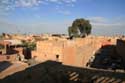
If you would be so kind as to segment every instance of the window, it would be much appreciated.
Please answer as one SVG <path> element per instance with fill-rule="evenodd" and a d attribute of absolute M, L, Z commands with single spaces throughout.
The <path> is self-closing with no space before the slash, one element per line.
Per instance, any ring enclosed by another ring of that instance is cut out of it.
<path fill-rule="evenodd" d="M 59 55 L 56 55 L 56 61 L 59 61 Z"/>

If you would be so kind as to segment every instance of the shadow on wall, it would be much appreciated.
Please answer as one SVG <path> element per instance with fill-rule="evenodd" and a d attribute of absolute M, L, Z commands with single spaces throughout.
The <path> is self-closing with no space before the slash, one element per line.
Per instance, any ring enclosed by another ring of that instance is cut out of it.
<path fill-rule="evenodd" d="M 110 70 L 124 69 L 125 68 L 123 62 L 122 58 L 117 54 L 116 50 L 116 46 L 112 45 L 107 45 L 102 47 L 95 53 L 94 57 L 91 58 L 88 63 L 90 66 L 90 67 L 104 69 L 112 69 Z"/>
<path fill-rule="evenodd" d="M 16 47 L 12 46 L 7 46 L 7 53 L 5 54 L 10 55 L 20 53 L 18 51 L 14 49 Z"/>
<path fill-rule="evenodd" d="M 23 51 L 23 53 L 25 57 L 25 59 L 31 59 L 32 58 L 31 53 L 31 49 L 27 48 L 24 48 Z"/>
<path fill-rule="evenodd" d="M 47 61 L 42 63 L 41 63 L 26 69 L 23 71 L 18 72 L 12 75 L 0 80 L 0 83 L 103 83 L 101 82 L 108 83 L 120 83 L 125 82 L 125 73 L 112 72 L 108 71 L 99 70 L 93 69 L 81 68 L 69 66 L 63 65 L 61 63 L 53 61 Z"/>
<path fill-rule="evenodd" d="M 3 61 L 1 62 L 0 63 L 0 72 L 1 72 L 6 69 L 13 64 L 7 61 Z"/>

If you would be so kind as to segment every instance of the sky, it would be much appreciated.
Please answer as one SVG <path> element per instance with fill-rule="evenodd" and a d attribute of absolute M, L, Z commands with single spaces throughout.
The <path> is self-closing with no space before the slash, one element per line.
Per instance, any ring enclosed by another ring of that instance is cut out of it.
<path fill-rule="evenodd" d="M 78 18 L 83 18 L 89 20 L 92 26 L 92 34 L 95 35 L 119 35 L 125 35 L 125 0 L 0 0 L 0 33 L 4 33 L 2 32 L 9 33 L 27 33 L 25 34 L 32 33 L 38 34 L 43 33 L 55 33 L 66 34 L 68 33 L 67 31 L 69 25 L 70 27 L 73 21 L 74 20 Z"/>

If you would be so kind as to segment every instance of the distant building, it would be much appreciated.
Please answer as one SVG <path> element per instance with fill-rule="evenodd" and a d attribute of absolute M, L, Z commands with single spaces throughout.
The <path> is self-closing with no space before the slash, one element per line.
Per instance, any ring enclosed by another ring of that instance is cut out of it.
<path fill-rule="evenodd" d="M 8 47 L 11 43 L 9 41 L 5 41 L 1 40 L 0 43 L 1 49 L 0 50 L 0 54 L 6 54 L 7 53 L 7 49 Z"/>

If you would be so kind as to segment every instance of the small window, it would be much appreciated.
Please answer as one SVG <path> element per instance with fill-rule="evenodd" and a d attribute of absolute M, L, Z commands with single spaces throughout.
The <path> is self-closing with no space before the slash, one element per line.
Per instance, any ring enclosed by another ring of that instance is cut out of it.
<path fill-rule="evenodd" d="M 56 60 L 59 61 L 59 55 L 56 55 Z"/>

